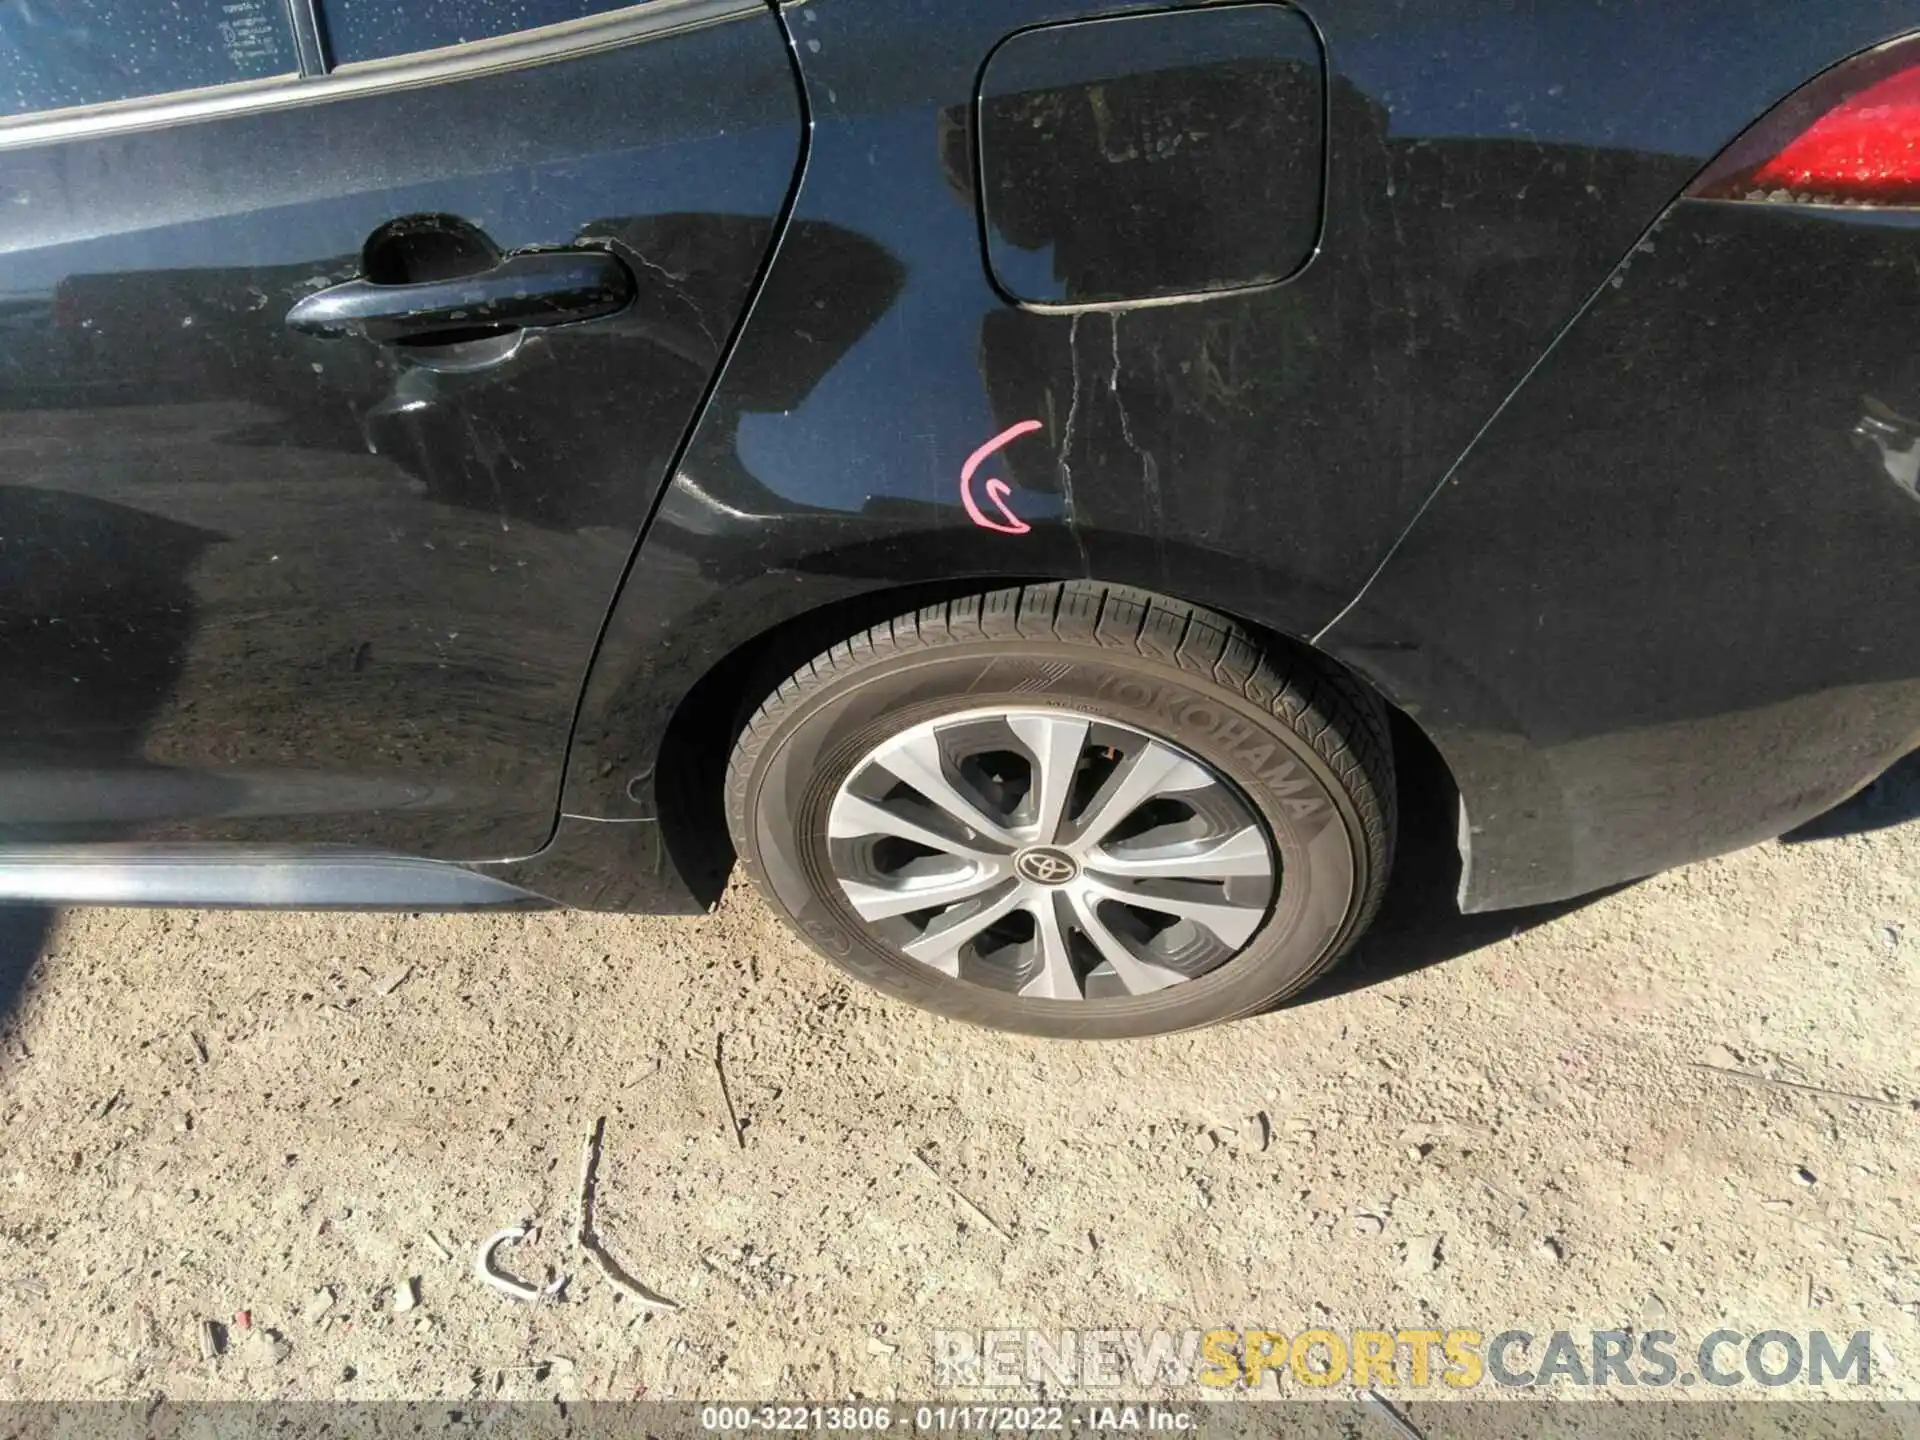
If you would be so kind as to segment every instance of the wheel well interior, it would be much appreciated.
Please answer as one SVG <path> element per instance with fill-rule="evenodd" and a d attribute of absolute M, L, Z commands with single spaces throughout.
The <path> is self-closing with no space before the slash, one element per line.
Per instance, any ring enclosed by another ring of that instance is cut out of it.
<path fill-rule="evenodd" d="M 724 777 L 734 742 L 755 708 L 793 671 L 834 644 L 869 627 L 921 607 L 988 590 L 1051 582 L 1052 577 L 979 577 L 881 589 L 818 607 L 781 623 L 742 644 L 711 668 L 680 701 L 663 736 L 658 765 L 659 824 L 669 855 L 702 904 L 717 904 L 736 858 L 724 814 Z M 1453 795 L 1453 781 L 1445 763 L 1412 719 L 1391 705 L 1362 677 L 1304 641 L 1281 634 L 1218 605 L 1208 605 L 1275 644 L 1312 656 L 1315 663 L 1341 670 L 1386 705 L 1393 723 L 1397 784 L 1403 801 L 1412 789 L 1431 802 L 1436 786 Z"/>
<path fill-rule="evenodd" d="M 778 624 L 742 644 L 713 666 L 684 696 L 669 721 L 659 752 L 657 797 L 662 838 L 672 860 L 703 905 L 717 904 L 736 858 L 724 814 L 724 778 L 734 743 L 753 711 L 786 678 L 806 662 L 851 635 L 915 609 L 987 590 L 1046 582 L 1046 577 L 976 577 L 880 589 L 817 607 Z"/>

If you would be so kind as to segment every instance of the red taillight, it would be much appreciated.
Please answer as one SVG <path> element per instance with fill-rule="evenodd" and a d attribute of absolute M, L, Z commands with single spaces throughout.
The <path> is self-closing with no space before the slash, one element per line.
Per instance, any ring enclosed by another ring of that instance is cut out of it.
<path fill-rule="evenodd" d="M 1756 186 L 1897 204 L 1920 196 L 1920 68 L 1891 75 L 1824 114 L 1814 125 L 1754 173 Z"/>
<path fill-rule="evenodd" d="M 1874 205 L 1920 205 L 1920 39 L 1907 39 L 1872 51 L 1823 74 L 1756 124 L 1709 167 L 1689 189 L 1689 194 L 1706 198 Z"/>

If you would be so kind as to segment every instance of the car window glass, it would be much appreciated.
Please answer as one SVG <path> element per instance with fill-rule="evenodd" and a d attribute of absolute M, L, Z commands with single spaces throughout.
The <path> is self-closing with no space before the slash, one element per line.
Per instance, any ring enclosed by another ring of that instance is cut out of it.
<path fill-rule="evenodd" d="M 336 65 L 395 56 L 500 36 L 622 8 L 634 0 L 411 0 L 411 4 L 390 0 L 323 0 L 322 9 L 329 50 Z"/>
<path fill-rule="evenodd" d="M 0 0 L 0 117 L 158 94 L 297 72 L 298 62 L 284 0 Z"/>

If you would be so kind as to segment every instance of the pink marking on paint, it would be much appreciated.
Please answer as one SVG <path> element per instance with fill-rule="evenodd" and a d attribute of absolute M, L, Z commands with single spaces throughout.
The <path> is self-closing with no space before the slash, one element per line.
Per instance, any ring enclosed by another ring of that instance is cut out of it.
<path fill-rule="evenodd" d="M 983 486 L 987 498 L 1005 519 L 996 520 L 984 513 L 973 496 L 971 482 L 976 471 L 994 453 L 1020 436 L 1044 428 L 1039 420 L 1025 420 L 1014 425 L 992 438 L 972 453 L 963 466 L 960 477 L 960 494 L 963 505 L 974 524 L 983 528 L 1011 535 L 1027 534 L 1032 526 L 1012 513 L 1005 500 L 1012 492 L 1007 483 L 996 477 L 987 478 Z"/>

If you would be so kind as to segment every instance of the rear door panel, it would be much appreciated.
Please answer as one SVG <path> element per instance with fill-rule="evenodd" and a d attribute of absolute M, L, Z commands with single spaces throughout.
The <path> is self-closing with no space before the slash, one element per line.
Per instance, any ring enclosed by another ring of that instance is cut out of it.
<path fill-rule="evenodd" d="M 347 843 L 462 860 L 530 853 L 551 833 L 572 710 L 601 623 L 658 489 L 768 250 L 802 144 L 797 91 L 777 20 L 760 7 L 688 29 L 670 2 L 628 12 L 641 20 L 530 64 L 481 47 L 477 75 L 451 70 L 319 81 L 239 114 L 171 115 L 143 128 L 0 131 L 0 838 L 17 843 L 141 839 Z M 504 364 L 460 374 L 363 340 L 298 337 L 283 322 L 295 300 L 355 274 L 367 235 L 395 217 L 438 213 L 478 227 L 503 250 L 584 245 L 615 248 L 635 275 L 639 298 L 616 320 L 532 333 Z"/>

